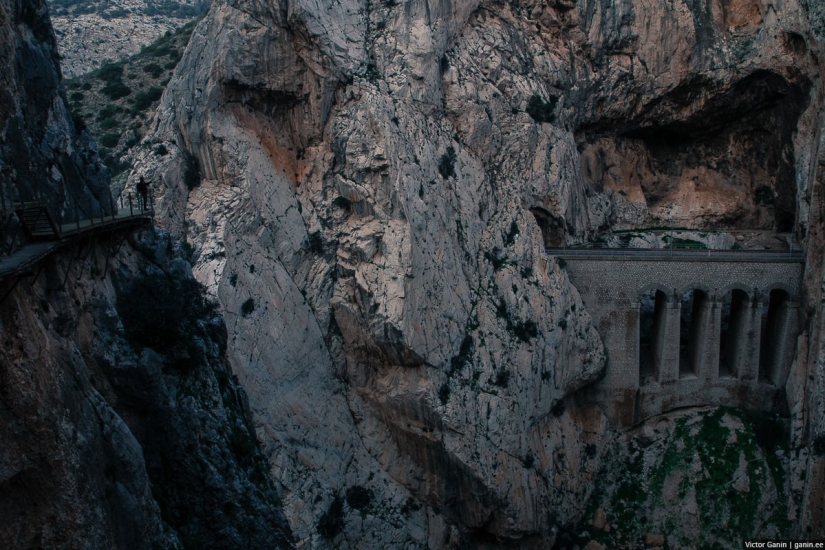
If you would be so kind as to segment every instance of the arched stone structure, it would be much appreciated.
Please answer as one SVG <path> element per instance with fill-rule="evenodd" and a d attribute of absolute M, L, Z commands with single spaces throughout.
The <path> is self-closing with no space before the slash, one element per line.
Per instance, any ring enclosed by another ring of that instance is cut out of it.
<path fill-rule="evenodd" d="M 631 252 L 618 254 L 594 251 L 590 254 L 579 251 L 567 255 L 559 251 L 566 262 L 566 269 L 603 339 L 608 357 L 605 376 L 600 382 L 585 391 L 584 396 L 600 405 L 616 425 L 628 427 L 652 416 L 680 407 L 708 405 L 726 405 L 752 410 L 772 411 L 782 396 L 802 322 L 797 300 L 801 288 L 802 264 L 799 260 L 778 256 L 753 260 L 744 252 L 740 260 L 728 258 L 723 260 L 649 257 Z"/>
<path fill-rule="evenodd" d="M 788 330 L 792 324 L 791 318 L 798 307 L 792 303 L 790 293 L 783 287 L 778 286 L 770 290 L 762 303 L 761 342 L 759 370 L 759 380 L 778 386 L 783 385 L 787 378 L 793 351 L 788 341 L 789 337 Z"/>
<path fill-rule="evenodd" d="M 679 358 L 679 378 L 697 377 L 703 374 L 706 368 L 706 352 L 709 336 L 713 334 L 713 327 L 707 326 L 712 322 L 711 309 L 714 305 L 706 291 L 700 288 L 693 288 L 681 296 Z"/>
<path fill-rule="evenodd" d="M 753 376 L 748 367 L 754 365 L 757 357 L 755 352 L 759 347 L 759 334 L 754 328 L 759 321 L 753 316 L 759 312 L 754 306 L 752 296 L 745 290 L 735 286 L 722 294 L 721 313 L 720 339 L 719 362 L 719 376 L 734 379 L 752 380 Z"/>
<path fill-rule="evenodd" d="M 663 367 L 667 360 L 665 353 L 665 344 L 668 333 L 668 310 L 670 301 L 666 292 L 660 289 L 652 289 L 642 293 L 639 299 L 640 304 L 639 331 L 639 385 L 642 386 L 646 384 L 659 381 Z"/>

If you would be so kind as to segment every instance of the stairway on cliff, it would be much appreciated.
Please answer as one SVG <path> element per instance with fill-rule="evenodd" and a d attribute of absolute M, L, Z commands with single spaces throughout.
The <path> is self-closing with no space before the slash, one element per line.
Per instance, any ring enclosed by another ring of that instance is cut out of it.
<path fill-rule="evenodd" d="M 54 240 L 59 238 L 59 229 L 45 205 L 38 202 L 30 202 L 19 205 L 15 210 L 17 216 L 31 240 Z"/>

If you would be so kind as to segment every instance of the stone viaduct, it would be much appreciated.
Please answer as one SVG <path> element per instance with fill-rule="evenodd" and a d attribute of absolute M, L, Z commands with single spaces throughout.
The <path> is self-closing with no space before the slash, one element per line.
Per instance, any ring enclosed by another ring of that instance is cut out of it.
<path fill-rule="evenodd" d="M 803 267 L 801 253 L 754 251 L 700 251 L 548 249 L 548 254 L 560 258 L 602 337 L 608 357 L 605 377 L 584 395 L 597 402 L 616 426 L 629 427 L 651 417 L 676 408 L 707 405 L 725 405 L 749 410 L 782 412 L 786 406 L 784 388 L 803 321 L 799 305 Z"/>

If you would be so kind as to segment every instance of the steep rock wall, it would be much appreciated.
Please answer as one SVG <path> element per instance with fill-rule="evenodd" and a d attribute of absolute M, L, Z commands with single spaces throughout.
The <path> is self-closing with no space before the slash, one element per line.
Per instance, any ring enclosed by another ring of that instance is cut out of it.
<path fill-rule="evenodd" d="M 170 240 L 150 231 L 137 241 L 102 240 L 84 247 L 78 260 L 73 253 L 51 255 L 37 280 L 17 285 L 0 308 L 0 440 L 4 441 L 0 453 L 0 541 L 5 547 L 190 548 L 206 546 L 291 548 L 291 537 L 274 488 L 266 476 L 266 462 L 258 447 L 243 393 L 225 359 L 225 330 L 220 318 L 199 299 L 200 288 L 188 272 L 188 264 L 173 255 Z M 4 294 L 14 282 L 7 280 L 0 283 Z"/>
<path fill-rule="evenodd" d="M 73 122 L 66 102 L 65 91 L 62 87 L 57 48 L 45 0 L 14 0 L 0 5 L 0 172 L 2 179 L 0 198 L 4 211 L 11 208 L 12 201 L 46 200 L 57 208 L 68 204 L 69 197 L 81 203 L 93 202 L 95 211 L 102 207 L 107 211 L 112 205 L 108 187 L 108 171 L 99 159 L 90 136 Z"/>
<path fill-rule="evenodd" d="M 28 273 L 0 279 L 0 517 L 0 546 L 7 548 L 198 548 L 206 546 L 292 548 L 292 538 L 255 435 L 244 393 L 227 362 L 225 324 L 203 297 L 180 250 L 168 236 L 150 229 L 138 235 L 121 231 L 94 234 L 66 243 Z M 24 246 L 10 202 L 44 199 L 55 211 L 75 201 L 93 205 L 84 215 L 110 208 L 109 181 L 87 133 L 80 133 L 68 113 L 51 26 L 43 1 L 3 2 L 0 6 L 0 162 L 3 218 L 0 233 L 4 261 L 10 245 Z"/>
<path fill-rule="evenodd" d="M 816 100 L 819 74 L 818 57 L 804 6 L 790 3 L 775 6 L 757 2 L 713 2 L 705 6 L 688 2 L 628 16 L 622 40 L 595 62 L 607 79 L 598 79 L 591 91 L 596 100 L 577 134 L 583 153 L 583 168 L 589 180 L 615 203 L 610 226 L 627 227 L 670 225 L 721 229 L 756 228 L 791 231 L 797 222 L 807 224 L 805 210 L 796 202 L 804 196 L 807 181 L 802 177 L 812 161 L 810 134 L 817 130 L 820 105 Z M 683 8 L 690 9 L 693 17 L 685 18 Z M 629 106 L 626 98 L 636 99 Z"/>
<path fill-rule="evenodd" d="M 804 195 L 800 196 L 800 204 L 808 216 L 806 238 L 805 301 L 808 324 L 806 332 L 799 338 L 794 366 L 786 388 L 791 411 L 791 442 L 798 450 L 798 458 L 792 465 L 799 474 L 791 486 L 791 504 L 798 516 L 795 532 L 796 536 L 816 538 L 825 535 L 825 427 L 825 367 L 823 349 L 823 336 L 825 329 L 822 324 L 823 290 L 825 286 L 823 266 L 823 249 L 825 222 L 823 195 L 825 188 L 825 143 L 822 132 L 823 114 L 821 109 L 810 116 L 810 130 L 807 137 L 811 146 L 810 162 L 805 173 L 798 174 L 799 182 L 805 182 Z M 808 1 L 807 6 L 811 28 L 812 39 L 809 43 L 812 51 L 821 59 L 825 53 L 825 8 L 819 3 Z M 816 91 L 816 102 L 821 102 L 825 93 L 821 86 Z"/>
<path fill-rule="evenodd" d="M 825 532 L 825 416 L 825 358 L 823 337 L 825 333 L 822 316 L 824 280 L 822 245 L 825 222 L 822 194 L 825 186 L 825 142 L 820 142 L 819 160 L 815 172 L 815 182 L 810 197 L 811 219 L 806 260 L 805 280 L 807 291 L 806 303 L 807 307 L 808 331 L 799 339 L 796 358 L 791 376 L 786 387 L 792 414 L 792 442 L 803 450 L 797 466 L 805 472 L 793 486 L 793 496 L 799 504 L 800 519 L 797 529 L 800 536 L 821 537 Z"/>
<path fill-rule="evenodd" d="M 143 174 L 158 187 L 160 223 L 195 246 L 194 273 L 218 299 L 228 321 L 230 359 L 246 389 L 297 537 L 320 547 L 423 542 L 439 547 L 462 541 L 552 540 L 559 526 L 578 519 L 599 467 L 599 451 L 608 426 L 599 412 L 578 408 L 574 392 L 599 378 L 605 359 L 599 338 L 561 266 L 543 255 L 544 245 L 564 243 L 612 225 L 659 225 L 666 218 L 697 227 L 806 227 L 814 148 L 807 136 L 819 126 L 819 74 L 806 7 L 794 1 L 764 5 L 758 2 L 527 2 L 281 3 L 236 0 L 216 3 L 196 31 L 170 85 L 131 179 Z M 373 493 L 369 508 L 341 500 L 356 485 Z M 161 158 L 153 152 L 159 141 L 173 154 Z"/>

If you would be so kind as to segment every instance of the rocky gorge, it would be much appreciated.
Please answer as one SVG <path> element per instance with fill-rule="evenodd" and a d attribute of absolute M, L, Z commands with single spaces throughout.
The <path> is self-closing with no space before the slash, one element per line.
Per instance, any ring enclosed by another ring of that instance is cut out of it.
<path fill-rule="evenodd" d="M 825 41 L 825 9 L 815 2 L 625 0 L 300 2 L 217 0 L 196 30 L 162 98 L 150 132 L 135 152 L 131 186 L 143 175 L 156 193 L 155 233 L 146 233 L 112 258 L 111 275 L 98 280 L 78 273 L 72 291 L 50 290 L 49 277 L 29 288 L 16 288 L 2 307 L 4 440 L 3 510 L 31 490 L 29 478 L 55 480 L 40 491 L 54 512 L 33 501 L 20 509 L 20 521 L 0 532 L 0 540 L 50 546 L 47 522 L 83 502 L 90 511 L 128 502 L 145 523 L 129 532 L 112 513 L 107 521 L 67 519 L 81 539 L 92 531 L 106 546 L 126 545 L 120 533 L 143 533 L 139 540 L 190 547 L 292 545 L 315 548 L 448 548 L 656 547 L 740 547 L 740 537 L 822 537 L 825 529 L 822 315 L 822 58 Z M 806 243 L 806 320 L 786 389 L 790 415 L 769 419 L 727 409 L 679 411 L 621 433 L 580 392 L 600 379 L 610 364 L 600 336 L 561 262 L 545 254 L 544 247 L 579 242 L 613 229 L 652 228 L 674 223 L 694 230 L 791 232 Z M 195 310 L 178 347 L 137 330 L 129 289 L 160 272 Z M 53 67 L 54 47 L 42 8 L 33 15 L 14 1 L 4 18 L 9 53 L 44 43 Z M 34 143 L 61 127 L 60 154 L 90 150 L 77 166 L 94 166 L 93 145 L 80 146 L 66 116 L 65 95 L 55 81 L 41 125 L 25 130 Z M 28 375 L 35 372 L 55 396 L 48 410 L 103 410 L 95 424 L 86 413 L 67 414 L 60 424 L 17 403 Z M 114 467 L 104 451 L 90 450 L 90 464 L 71 453 L 105 441 L 131 446 Z M 26 76 L 9 81 L 5 113 L 15 112 Z M 20 420 L 57 428 L 52 447 Z M 46 479 L 29 456 L 63 467 Z M 27 178 L 15 166 L 16 196 L 24 197 Z M 63 490 L 90 485 L 79 473 L 98 479 L 91 494 Z M 205 292 L 186 292 L 189 269 Z M 178 435 L 156 436 L 159 421 Z M 234 503 L 216 514 L 212 501 Z M 57 177 L 41 185 L 66 189 Z M 181 438 L 198 425 L 196 442 Z M 12 144 L 5 116 L 3 145 Z M 179 518 L 189 502 L 203 504 Z M 66 257 L 50 268 L 63 274 Z"/>
<path fill-rule="evenodd" d="M 121 59 L 135 54 L 158 38 L 184 25 L 206 12 L 209 3 L 204 0 L 161 1 L 145 0 L 104 0 L 97 2 L 93 0 L 51 0 L 49 4 L 51 19 L 54 26 L 61 57 L 61 68 L 65 78 L 74 78 L 100 67 L 108 62 L 116 62 Z"/>
<path fill-rule="evenodd" d="M 166 235 L 148 228 L 137 232 L 109 232 L 72 243 L 44 259 L 35 272 L 2 279 L 0 320 L 0 546 L 6 548 L 100 548 L 293 547 L 293 540 L 265 459 L 257 443 L 245 395 L 226 360 L 225 325 L 196 282 L 179 246 Z M 70 116 L 59 74 L 56 44 L 45 3 L 27 0 L 0 3 L 0 65 L 4 79 L 0 88 L 0 165 L 2 169 L 2 246 L 5 260 L 27 250 L 24 235 L 11 204 L 42 199 L 54 210 L 72 210 L 77 204 L 90 205 L 96 215 L 109 209 L 108 175 L 87 132 L 79 132 Z"/>

